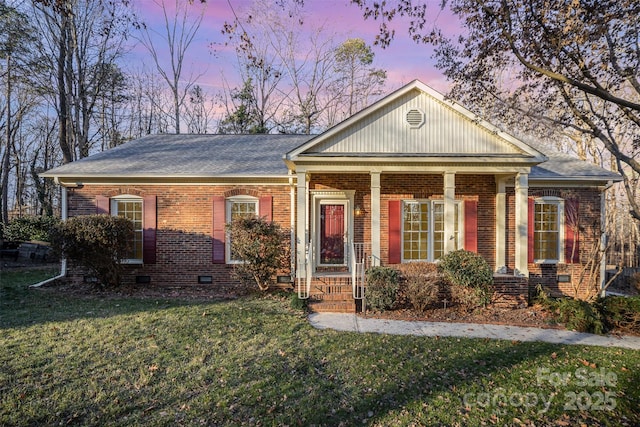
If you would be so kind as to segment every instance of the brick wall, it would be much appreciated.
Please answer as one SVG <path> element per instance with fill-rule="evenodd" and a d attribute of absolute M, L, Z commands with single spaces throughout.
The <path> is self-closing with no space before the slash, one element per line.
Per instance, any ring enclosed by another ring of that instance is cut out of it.
<path fill-rule="evenodd" d="M 152 285 L 182 286 L 197 285 L 198 275 L 213 276 L 215 286 L 236 286 L 238 282 L 231 276 L 232 266 L 212 263 L 213 198 L 217 196 L 227 197 L 249 195 L 258 198 L 265 195 L 273 196 L 273 219 L 288 231 L 290 227 L 290 188 L 287 184 L 259 185 L 126 185 L 116 186 L 86 185 L 80 189 L 69 190 L 68 205 L 69 216 L 96 214 L 96 196 L 111 197 L 125 194 L 143 197 L 155 194 L 157 206 L 156 264 L 127 266 L 128 281 L 134 281 L 136 275 L 150 276 Z M 598 189 L 579 188 L 571 189 L 546 189 L 531 187 L 531 196 L 554 196 L 579 200 L 579 263 L 552 265 L 529 264 L 531 286 L 542 285 L 553 293 L 576 294 L 582 295 L 589 292 L 585 284 L 595 277 L 584 266 L 599 234 L 600 198 Z M 381 174 L 381 256 L 383 264 L 388 264 L 389 256 L 389 200 L 428 199 L 442 199 L 444 182 L 442 174 Z M 478 220 L 478 251 L 495 270 L 495 178 L 490 175 L 459 175 L 455 176 L 457 200 L 476 200 Z M 311 176 L 310 189 L 326 189 L 355 190 L 354 207 L 358 205 L 363 209 L 363 215 L 354 218 L 354 241 L 369 243 L 371 236 L 370 174 L 315 174 Z M 507 188 L 507 228 L 506 232 L 507 266 L 512 269 L 515 264 L 515 198 L 513 188 Z M 557 274 L 570 274 L 571 283 L 557 283 Z M 79 280 L 83 273 L 72 267 L 69 273 Z"/>
<path fill-rule="evenodd" d="M 599 274 L 599 265 L 593 265 L 592 249 L 597 245 L 600 232 L 600 191 L 595 188 L 576 188 L 554 189 L 530 187 L 529 192 L 530 197 L 541 197 L 545 196 L 558 197 L 567 200 L 572 199 L 578 201 L 578 234 L 579 246 L 577 258 L 578 262 L 573 264 L 568 258 L 561 264 L 545 264 L 529 263 L 530 288 L 534 289 L 539 285 L 553 295 L 564 295 L 584 297 L 596 290 Z M 512 269 L 515 264 L 515 198 L 513 188 L 507 188 L 507 227 L 506 238 L 508 251 L 507 256 L 507 265 Z M 557 275 L 571 275 L 571 282 L 558 282 Z"/>
<path fill-rule="evenodd" d="M 278 223 L 286 230 L 290 230 L 290 189 L 288 185 L 154 185 L 118 186 L 86 185 L 81 189 L 69 190 L 68 203 L 68 217 L 96 213 L 96 196 L 114 197 L 120 195 L 146 196 L 155 195 L 157 207 L 156 264 L 134 265 L 126 265 L 127 276 L 124 283 L 134 283 L 137 275 L 150 277 L 152 286 L 189 286 L 198 285 L 198 275 L 213 276 L 213 287 L 238 287 L 238 282 L 232 276 L 232 266 L 225 264 L 214 264 L 212 259 L 213 243 L 212 237 L 213 225 L 213 196 L 230 197 L 240 195 L 258 196 L 273 195 L 273 220 Z M 69 275 L 75 280 L 82 280 L 84 273 L 76 267 L 70 266 Z"/>

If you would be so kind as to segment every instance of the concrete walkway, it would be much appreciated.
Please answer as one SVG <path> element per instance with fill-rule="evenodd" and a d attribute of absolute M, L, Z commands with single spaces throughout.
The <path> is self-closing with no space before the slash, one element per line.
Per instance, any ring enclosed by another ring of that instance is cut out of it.
<path fill-rule="evenodd" d="M 352 314 L 330 313 L 315 313 L 308 316 L 311 325 L 318 329 L 332 329 L 340 331 L 383 333 L 399 335 L 482 338 L 499 339 L 517 341 L 538 341 L 552 343 L 626 348 L 640 350 L 640 337 L 624 336 L 597 335 L 563 330 L 483 324 L 406 321 L 369 318 L 365 318 Z"/>

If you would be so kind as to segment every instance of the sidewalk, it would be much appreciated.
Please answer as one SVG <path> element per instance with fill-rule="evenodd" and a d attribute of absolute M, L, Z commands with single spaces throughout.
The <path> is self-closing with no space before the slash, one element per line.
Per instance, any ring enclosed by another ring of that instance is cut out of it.
<path fill-rule="evenodd" d="M 331 313 L 314 313 L 309 315 L 310 324 L 318 329 L 332 329 L 340 331 L 346 331 L 366 333 L 384 333 L 398 335 L 482 338 L 499 339 L 515 341 L 538 341 L 552 343 L 626 348 L 640 350 L 640 337 L 624 336 L 597 335 L 563 330 L 483 324 L 406 321 L 369 318 L 364 318 L 353 314 Z"/>

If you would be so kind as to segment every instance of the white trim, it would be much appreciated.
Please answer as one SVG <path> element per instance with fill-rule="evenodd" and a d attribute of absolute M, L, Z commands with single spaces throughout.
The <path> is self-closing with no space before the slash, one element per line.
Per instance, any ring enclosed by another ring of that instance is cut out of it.
<path fill-rule="evenodd" d="M 443 237 L 444 255 L 455 250 L 456 246 L 460 247 L 459 242 L 457 246 L 454 239 L 455 237 L 455 210 L 456 202 L 455 198 L 456 186 L 455 179 L 456 177 L 455 172 L 444 172 L 444 183 L 443 196 L 444 203 L 443 212 L 444 216 L 443 233 Z M 459 216 L 460 214 L 460 208 L 458 208 Z"/>
<path fill-rule="evenodd" d="M 423 158 L 405 162 L 395 159 L 386 159 L 378 158 L 368 163 L 365 158 L 324 158 L 323 162 L 314 164 L 300 163 L 295 164 L 293 168 L 298 172 L 315 173 L 359 173 L 368 174 L 373 169 L 386 174 L 404 174 L 408 173 L 423 174 L 441 174 L 455 170 L 456 174 L 488 175 L 503 174 L 529 173 L 531 162 L 525 163 L 519 163 L 511 162 L 507 164 L 503 161 L 496 162 L 499 164 L 487 162 L 480 164 L 464 164 L 459 161 L 448 163 L 426 163 Z"/>
<path fill-rule="evenodd" d="M 229 224 L 231 221 L 231 211 L 233 203 L 253 203 L 255 206 L 255 212 L 256 216 L 259 216 L 260 209 L 259 202 L 259 198 L 253 196 L 245 195 L 238 195 L 225 198 L 225 224 Z M 226 264 L 240 264 L 244 261 L 239 260 L 235 260 L 231 259 L 231 244 L 229 232 L 225 230 L 225 258 Z"/>
<path fill-rule="evenodd" d="M 295 211 L 296 219 L 296 278 L 306 278 L 306 273 L 305 263 L 306 259 L 306 252 L 308 241 L 309 232 L 308 225 L 308 181 L 305 173 L 298 171 L 296 174 L 296 207 Z"/>
<path fill-rule="evenodd" d="M 326 267 L 347 266 L 348 260 L 348 244 L 352 237 L 349 224 L 352 216 L 350 213 L 350 205 L 349 200 L 317 199 L 317 207 L 315 211 L 314 229 L 316 238 L 314 251 L 317 255 L 316 260 L 316 267 Z M 323 205 L 339 205 L 343 206 L 344 217 L 343 218 L 343 228 L 345 232 L 343 236 L 343 262 L 339 264 L 322 264 L 321 247 L 321 228 L 322 216 L 320 215 L 321 209 Z"/>
<path fill-rule="evenodd" d="M 330 264 L 324 265 L 320 263 L 320 204 L 345 204 L 345 236 L 344 240 L 345 248 L 345 263 L 339 266 L 346 266 L 348 261 L 347 257 L 349 241 L 353 238 L 354 228 L 354 217 L 353 213 L 355 190 L 310 190 L 308 193 L 311 199 L 310 227 L 313 238 L 315 258 L 313 267 L 325 267 L 338 266 L 335 264 Z"/>
<path fill-rule="evenodd" d="M 371 266 L 379 266 L 381 263 L 381 217 L 380 213 L 381 209 L 381 202 L 380 198 L 381 194 L 381 173 L 378 171 L 371 171 L 370 175 L 371 179 L 370 188 L 371 208 Z"/>
<path fill-rule="evenodd" d="M 145 211 L 144 201 L 142 197 L 135 195 L 121 194 L 109 198 L 110 208 L 110 216 L 118 216 L 118 203 L 120 202 L 129 201 L 139 203 L 141 207 L 141 228 L 140 233 L 141 239 L 140 239 L 142 247 L 141 249 L 140 258 L 130 258 L 121 260 L 122 264 L 135 265 L 142 265 L 144 261 L 144 232 L 145 228 L 144 219 L 144 209 Z"/>
<path fill-rule="evenodd" d="M 534 258 L 534 264 L 561 264 L 565 262 L 565 200 L 559 197 L 551 196 L 534 197 L 534 243 L 536 234 L 535 227 L 536 220 L 535 213 L 535 205 L 541 205 L 546 204 L 558 206 L 557 212 L 558 242 L 558 259 L 540 259 Z"/>
<path fill-rule="evenodd" d="M 434 205 L 443 205 L 443 215 L 446 215 L 444 211 L 445 202 L 441 199 L 408 199 L 402 201 L 401 216 L 401 263 L 416 262 L 434 262 L 438 261 L 434 257 Z M 424 259 L 405 259 L 404 242 L 404 236 L 405 232 L 404 225 L 404 209 L 406 204 L 424 204 L 429 203 L 428 229 L 427 242 L 427 257 Z M 464 211 L 463 213 L 464 204 L 462 200 L 455 200 L 453 204 L 458 209 L 458 235 L 457 240 L 452 244 L 462 249 L 464 242 Z M 444 254 L 447 254 L 446 241 L 446 233 L 443 227 L 442 233 L 443 235 L 443 246 Z M 453 220 L 454 232 L 455 234 L 455 222 Z M 455 213 L 451 216 L 455 219 Z M 446 221 L 446 217 L 443 219 Z"/>
<path fill-rule="evenodd" d="M 517 173 L 515 180 L 515 271 L 515 275 L 528 277 L 529 273 L 528 266 L 528 193 L 529 186 L 528 181 L 528 173 Z"/>

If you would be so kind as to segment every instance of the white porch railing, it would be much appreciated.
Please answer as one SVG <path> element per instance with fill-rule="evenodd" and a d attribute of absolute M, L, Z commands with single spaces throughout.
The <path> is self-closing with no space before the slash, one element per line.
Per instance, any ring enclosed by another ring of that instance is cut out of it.
<path fill-rule="evenodd" d="M 297 281 L 298 298 L 303 299 L 308 299 L 310 294 L 313 270 L 313 245 L 310 241 L 306 246 L 305 251 L 305 255 L 304 262 L 298 264 L 298 272 L 303 271 L 305 272 L 305 277 L 298 276 Z"/>
<path fill-rule="evenodd" d="M 349 254 L 353 296 L 354 299 L 364 299 L 366 279 L 365 274 L 368 262 L 368 257 L 366 253 L 364 243 L 355 243 L 351 240 L 350 245 L 350 254 Z"/>

